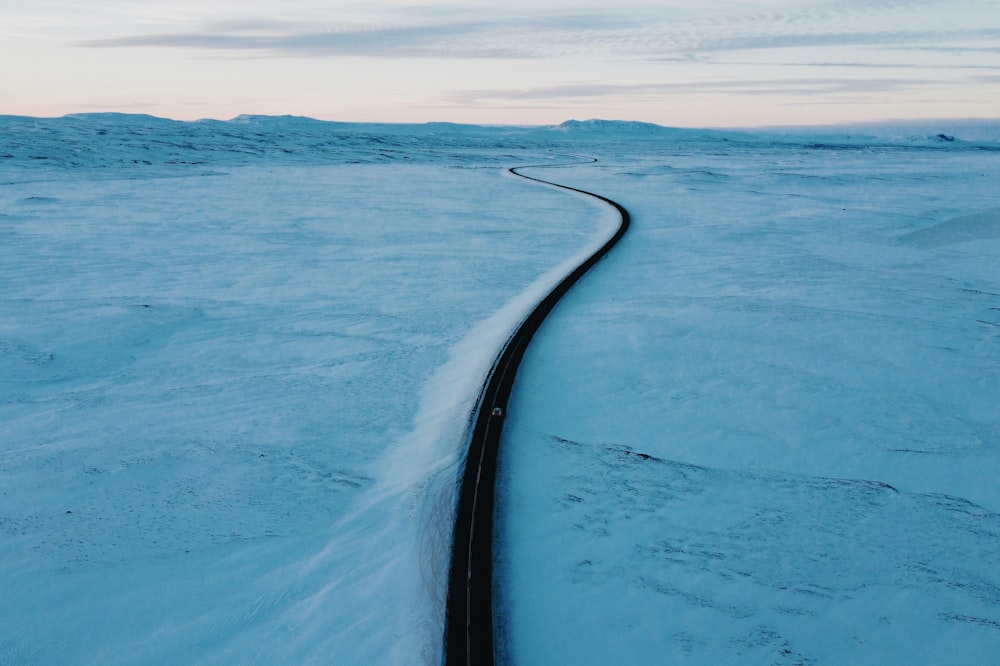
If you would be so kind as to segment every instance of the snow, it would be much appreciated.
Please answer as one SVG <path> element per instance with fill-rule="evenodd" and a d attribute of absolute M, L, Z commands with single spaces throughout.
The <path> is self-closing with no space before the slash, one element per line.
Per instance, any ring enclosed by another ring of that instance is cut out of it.
<path fill-rule="evenodd" d="M 501 649 L 515 663 L 769 662 L 774 663 L 988 663 L 1000 650 L 1000 494 L 997 489 L 1000 379 L 996 134 L 989 123 L 733 132 L 678 130 L 618 121 L 575 121 L 544 128 L 357 124 L 256 116 L 183 123 L 145 116 L 88 114 L 56 119 L 0 118 L 0 663 L 440 663 L 445 577 L 457 478 L 471 410 L 497 348 L 542 293 L 610 233 L 616 217 L 606 205 L 509 175 L 505 166 L 568 162 L 566 154 L 598 156 L 597 164 L 525 172 L 613 197 L 633 212 L 633 232 L 560 305 L 529 348 L 507 416 L 503 440 L 497 558 Z"/>
<path fill-rule="evenodd" d="M 552 314 L 527 352 L 509 408 L 502 450 L 498 594 L 503 598 L 502 646 L 511 663 L 991 663 L 1000 651 L 1000 419 L 1000 317 L 995 152 L 900 145 L 829 148 L 760 138 L 757 142 L 655 153 L 608 145 L 597 168 L 564 170 L 560 181 L 614 197 L 634 214 L 632 234 Z"/>
<path fill-rule="evenodd" d="M 0 227 L 0 421 L 3 425 L 0 548 L 5 585 L 0 601 L 0 660 L 4 663 L 325 663 L 332 655 L 345 663 L 435 663 L 440 648 L 453 490 L 471 407 L 495 350 L 524 312 L 566 269 L 564 264 L 607 236 L 611 216 L 595 204 L 529 185 L 497 168 L 452 168 L 456 162 L 411 149 L 415 165 L 345 164 L 369 157 L 353 149 L 312 158 L 332 164 L 274 166 L 273 155 L 236 159 L 213 129 L 180 125 L 208 148 L 184 149 L 169 120 L 65 119 L 68 142 L 60 142 L 58 121 L 47 143 L 22 144 L 50 158 L 46 167 L 27 159 L 4 164 Z M 79 122 L 95 123 L 137 144 L 87 144 L 79 137 Z"/>

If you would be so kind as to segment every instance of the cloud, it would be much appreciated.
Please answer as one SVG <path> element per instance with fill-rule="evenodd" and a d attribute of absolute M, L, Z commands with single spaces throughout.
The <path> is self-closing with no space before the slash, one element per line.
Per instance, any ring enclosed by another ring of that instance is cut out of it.
<path fill-rule="evenodd" d="M 980 70 L 993 71 L 1000 70 L 1000 64 L 939 64 L 889 62 L 883 63 L 856 61 L 802 61 L 800 62 L 781 62 L 780 67 L 809 69 L 816 68 L 823 69 L 827 68 L 867 70 L 879 69 L 884 70 L 918 70 L 922 71 L 939 70 L 960 70 L 969 71 Z M 751 65 L 767 67 L 774 67 L 776 63 L 762 60 L 758 61 L 742 60 L 738 62 L 715 59 L 713 63 L 719 65 Z M 663 59 L 662 62 L 672 62 L 672 59 Z"/>
<path fill-rule="evenodd" d="M 940 27 L 933 21 L 911 17 L 920 5 L 940 7 L 940 0 L 840 0 L 787 11 L 720 15 L 677 21 L 665 10 L 616 15 L 598 11 L 582 12 L 542 11 L 520 13 L 495 10 L 449 12 L 401 12 L 402 23 L 341 24 L 317 27 L 315 22 L 249 20 L 211 23 L 191 29 L 90 40 L 77 45 L 93 48 L 178 48 L 311 57 L 363 56 L 367 57 L 532 59 L 565 56 L 657 62 L 704 61 L 723 54 L 765 50 L 802 51 L 820 48 L 857 49 L 850 56 L 862 65 L 880 49 L 909 48 L 930 53 L 972 48 L 988 54 L 988 46 L 1000 40 L 1000 27 L 971 17 Z"/>
<path fill-rule="evenodd" d="M 261 21 L 217 22 L 194 30 L 135 35 L 78 42 L 77 46 L 92 48 L 126 48 L 159 47 L 251 52 L 289 55 L 450 58 L 500 58 L 527 59 L 585 51 L 596 44 L 606 43 L 616 32 L 635 28 L 637 24 L 601 15 L 563 14 L 545 14 L 530 17 L 487 20 L 455 19 L 397 25 L 375 24 L 332 25 L 318 30 L 315 25 L 285 21 Z"/>
<path fill-rule="evenodd" d="M 488 24 L 471 22 L 431 25 L 395 26 L 340 26 L 319 30 L 307 30 L 285 23 L 254 22 L 237 24 L 219 24 L 197 31 L 139 35 L 81 42 L 80 46 L 99 48 L 155 47 L 275 53 L 291 55 L 401 57 L 525 58 L 536 57 L 529 49 L 507 46 L 492 40 L 475 40 L 476 35 L 495 31 L 498 27 Z"/>
<path fill-rule="evenodd" d="M 914 48 L 937 48 L 940 43 L 955 44 L 976 40 L 991 41 L 1000 38 L 1000 29 L 962 29 L 949 31 L 921 30 L 835 32 L 814 32 L 705 36 L 684 46 L 695 51 L 711 51 L 718 52 L 772 49 L 860 46 L 886 46 L 909 45 Z M 666 42 L 665 47 L 675 48 L 681 44 Z"/>
<path fill-rule="evenodd" d="M 912 46 L 903 46 L 891 47 L 891 50 L 908 51 L 920 51 L 940 53 L 968 55 L 969 54 L 1000 55 L 1000 47 L 984 46 L 972 46 L 950 45 L 936 46 L 935 45 L 918 47 Z M 969 68 L 975 68 L 978 66 L 970 64 Z"/>
<path fill-rule="evenodd" d="M 690 94 L 758 96 L 763 95 L 774 95 L 786 97 L 839 97 L 907 90 L 924 86 L 927 82 L 910 79 L 888 77 L 859 79 L 847 78 L 803 78 L 739 79 L 641 84 L 577 84 L 549 86 L 518 90 L 504 89 L 463 91 L 452 95 L 451 102 L 473 106 L 497 106 L 507 104 L 568 104 L 605 98 L 618 100 L 658 98 L 663 99 Z"/>

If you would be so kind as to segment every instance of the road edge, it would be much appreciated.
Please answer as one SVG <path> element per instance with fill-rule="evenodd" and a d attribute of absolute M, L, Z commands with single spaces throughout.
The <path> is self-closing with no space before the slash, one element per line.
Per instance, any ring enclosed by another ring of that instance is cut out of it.
<path fill-rule="evenodd" d="M 474 423 L 460 489 L 453 536 L 452 559 L 449 572 L 444 644 L 446 665 L 451 666 L 492 666 L 494 662 L 494 635 L 492 581 L 492 549 L 496 463 L 507 404 L 519 364 L 531 339 L 560 299 L 625 236 L 631 225 L 631 216 L 625 207 L 610 198 L 592 192 L 519 173 L 521 169 L 575 166 L 579 164 L 542 164 L 507 168 L 511 175 L 594 198 L 614 208 L 620 216 L 620 227 L 606 242 L 560 281 L 535 307 L 512 334 L 498 354 L 489 372 L 472 417 Z"/>

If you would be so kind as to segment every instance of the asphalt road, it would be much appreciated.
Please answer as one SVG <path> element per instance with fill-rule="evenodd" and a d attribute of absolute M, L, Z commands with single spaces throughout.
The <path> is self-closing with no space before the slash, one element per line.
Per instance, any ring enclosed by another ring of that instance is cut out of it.
<path fill-rule="evenodd" d="M 509 397 L 519 364 L 532 337 L 560 298 L 625 235 L 630 225 L 630 215 L 624 207 L 609 198 L 590 192 L 518 173 L 522 169 L 541 167 L 576 166 L 567 164 L 551 165 L 512 167 L 509 172 L 520 177 L 596 198 L 615 208 L 621 217 L 620 228 L 606 243 L 562 280 L 532 311 L 508 340 L 498 355 L 484 385 L 477 405 L 467 461 L 462 480 L 455 527 L 449 580 L 445 642 L 446 662 L 449 666 L 469 665 L 488 666 L 494 664 L 494 639 L 492 577 L 492 546 L 496 468 L 498 449 Z"/>

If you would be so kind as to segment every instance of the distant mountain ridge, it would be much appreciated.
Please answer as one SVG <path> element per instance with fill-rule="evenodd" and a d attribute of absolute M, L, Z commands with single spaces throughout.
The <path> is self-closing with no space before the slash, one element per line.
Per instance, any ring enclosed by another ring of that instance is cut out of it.
<path fill-rule="evenodd" d="M 570 151 L 584 144 L 594 155 L 627 142 L 668 145 L 710 141 L 719 144 L 775 144 L 817 146 L 830 150 L 854 150 L 875 145 L 932 150 L 1000 150 L 1000 120 L 932 121 L 737 130 L 672 128 L 646 122 L 602 119 L 570 120 L 550 126 L 475 125 L 438 122 L 413 124 L 334 122 L 299 116 L 241 115 L 229 120 L 179 121 L 142 114 L 86 113 L 54 118 L 38 118 L 0 115 L 0 167 L 51 165 L 67 168 L 94 167 L 167 168 L 179 165 L 232 166 L 252 163 L 293 164 L 384 163 L 417 159 L 436 160 L 439 151 L 476 154 L 483 150 Z"/>
<path fill-rule="evenodd" d="M 670 128 L 656 124 L 638 121 L 596 119 L 582 120 L 570 119 L 557 125 L 551 129 L 568 132 L 591 132 L 614 133 L 639 133 L 652 134 L 675 131 Z"/>
<path fill-rule="evenodd" d="M 904 141 L 933 141 L 1000 142 L 1000 119 L 979 118 L 957 119 L 891 120 L 819 125 L 783 125 L 737 128 L 696 128 L 667 126 L 641 121 L 593 118 L 584 120 L 569 119 L 555 125 L 468 124 L 443 121 L 420 123 L 387 123 L 325 120 L 291 114 L 283 115 L 242 114 L 227 120 L 207 119 L 184 121 L 144 114 L 109 112 L 71 113 L 58 118 L 0 115 L 0 122 L 9 123 L 15 119 L 49 125 L 67 121 L 93 125 L 184 127 L 212 125 L 257 127 L 278 130 L 342 131 L 360 129 L 396 134 L 400 133 L 417 134 L 426 132 L 483 133 L 557 133 L 579 137 L 600 135 L 617 136 L 627 135 L 648 137 L 696 133 L 702 135 L 745 137 L 769 137 L 799 140 L 805 136 Z"/>

